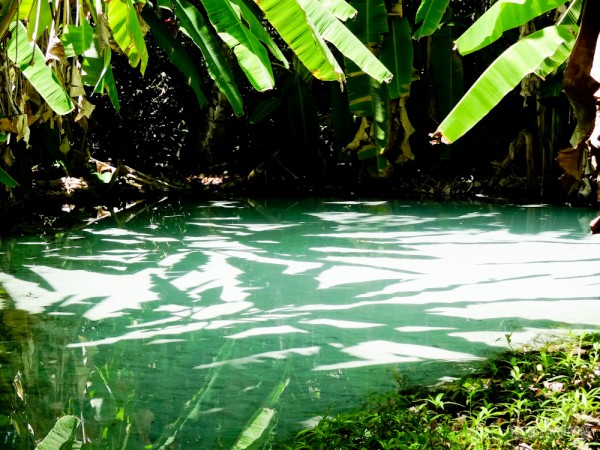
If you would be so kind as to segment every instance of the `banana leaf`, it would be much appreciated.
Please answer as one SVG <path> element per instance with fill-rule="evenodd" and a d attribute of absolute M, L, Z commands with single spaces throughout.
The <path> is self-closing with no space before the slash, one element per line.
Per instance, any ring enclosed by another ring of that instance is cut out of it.
<path fill-rule="evenodd" d="M 415 24 L 422 22 L 421 26 L 416 30 L 413 37 L 416 39 L 433 34 L 438 28 L 450 1 L 448 0 L 423 0 L 417 11 L 415 19 Z"/>
<path fill-rule="evenodd" d="M 350 18 L 354 18 L 357 13 L 356 9 L 349 4 L 343 0 L 322 0 L 321 2 L 325 8 L 329 10 L 334 16 L 343 21 L 345 21 Z"/>
<path fill-rule="evenodd" d="M 452 48 L 453 37 L 452 32 L 455 28 L 450 26 L 444 26 L 436 33 L 431 37 L 430 52 L 430 60 L 432 85 L 437 107 L 435 118 L 439 120 L 449 114 L 452 109 L 464 95 L 464 85 L 462 65 L 462 60 L 458 54 Z"/>
<path fill-rule="evenodd" d="M 80 422 L 80 419 L 71 415 L 67 415 L 58 419 L 51 431 L 48 434 L 35 448 L 35 450 L 73 450 L 81 448 L 81 442 L 76 441 L 75 434 Z"/>
<path fill-rule="evenodd" d="M 273 112 L 283 105 L 281 98 L 273 98 L 262 101 L 258 104 L 254 110 L 249 116 L 248 123 L 255 125 L 261 122 L 266 118 L 270 116 Z"/>
<path fill-rule="evenodd" d="M 380 82 L 387 82 L 391 80 L 392 74 L 371 52 L 366 46 L 327 9 L 316 0 L 297 0 L 313 23 L 321 36 L 327 41 L 335 45 L 345 57 L 351 60 L 355 63 L 366 73 Z"/>
<path fill-rule="evenodd" d="M 251 31 L 269 50 L 275 58 L 281 62 L 286 69 L 289 68 L 289 63 L 283 53 L 275 43 L 254 12 L 247 3 L 248 0 L 230 0 L 240 8 L 241 15 L 248 25 Z"/>
<path fill-rule="evenodd" d="M 153 36 L 157 45 L 165 51 L 170 60 L 182 73 L 185 77 L 186 83 L 191 87 L 195 94 L 199 105 L 204 107 L 208 104 L 207 100 L 201 88 L 201 78 L 192 59 L 179 41 L 173 38 L 167 26 L 157 17 L 155 12 L 150 8 L 145 8 L 142 12 L 142 16 L 146 22 L 151 28 Z"/>
<path fill-rule="evenodd" d="M 278 402 L 282 394 L 288 385 L 291 379 L 287 378 L 274 387 L 274 388 L 266 398 L 262 407 L 260 407 L 238 438 L 232 449 L 235 450 L 243 450 L 248 448 L 256 443 L 260 439 L 264 432 L 268 427 L 276 412 L 274 407 Z"/>
<path fill-rule="evenodd" d="M 350 111 L 357 116 L 365 118 L 371 118 L 369 135 L 375 145 L 361 145 L 358 149 L 358 159 L 366 159 L 383 153 L 387 147 L 389 139 L 388 114 L 389 101 L 387 87 L 376 80 L 366 75 L 353 61 L 346 58 L 345 62 L 347 74 L 347 87 Z M 355 0 L 350 3 L 358 12 L 356 19 L 348 24 L 348 28 L 366 44 L 371 48 L 377 47 L 382 41 L 382 34 L 388 31 L 387 10 L 382 0 Z"/>
<path fill-rule="evenodd" d="M 27 16 L 27 23 L 28 39 L 33 42 L 45 32 L 52 22 L 52 15 L 49 2 L 46 0 L 33 0 L 33 4 L 29 6 L 30 10 Z M 19 15 L 26 12 L 27 5 L 22 10 L 23 4 L 22 2 L 19 6 Z"/>
<path fill-rule="evenodd" d="M 486 46 L 498 39 L 505 31 L 519 26 L 546 12 L 556 8 L 564 4 L 566 0 L 499 0 L 488 10 L 464 33 L 457 39 L 455 43 L 458 50 L 462 55 L 466 55 Z"/>
<path fill-rule="evenodd" d="M 252 32 L 242 23 L 240 10 L 239 6 L 228 0 L 203 0 L 202 4 L 208 15 L 209 19 L 219 36 L 234 53 L 240 66 L 255 89 L 262 92 L 273 88 L 275 83 L 273 74 L 266 49 Z"/>
<path fill-rule="evenodd" d="M 358 11 L 355 19 L 347 24 L 348 27 L 360 40 L 371 48 L 381 42 L 383 34 L 388 32 L 388 15 L 384 0 L 353 0 L 350 4 Z"/>
<path fill-rule="evenodd" d="M 413 60 L 414 52 L 409 21 L 406 17 L 395 17 L 392 21 L 389 33 L 384 36 L 381 53 L 381 62 L 392 71 L 393 77 L 391 81 L 388 85 L 388 90 L 390 99 L 397 99 L 410 93 L 410 86 L 412 81 L 413 69 Z"/>
<path fill-rule="evenodd" d="M 566 60 L 575 42 L 575 37 L 571 32 L 571 26 L 561 25 L 547 27 L 529 35 L 516 43 L 497 58 L 479 78 L 440 125 L 434 135 L 441 137 L 443 142 L 450 143 L 461 137 L 479 121 L 509 92 L 528 74 L 538 71 L 540 75 L 547 75 L 551 68 L 556 68 Z"/>
<path fill-rule="evenodd" d="M 22 73 L 29 81 L 34 88 L 44 99 L 50 107 L 58 114 L 63 115 L 69 113 L 74 109 L 74 105 L 60 82 L 50 67 L 46 65 L 45 57 L 37 45 L 32 45 L 27 38 L 27 29 L 18 21 L 13 21 L 10 26 L 10 33 L 11 37 L 8 43 L 7 50 L 8 57 L 20 68 Z"/>
<path fill-rule="evenodd" d="M 61 41 L 64 45 L 66 58 L 84 54 L 91 46 L 94 38 L 94 30 L 90 24 L 84 18 L 81 25 L 77 26 L 68 24 L 64 25 L 61 37 Z"/>
<path fill-rule="evenodd" d="M 343 72 L 333 55 L 311 21 L 296 0 L 255 0 L 256 4 L 261 8 L 267 19 L 306 67 L 317 79 L 328 81 L 341 81 L 344 77 Z"/>
<path fill-rule="evenodd" d="M 20 184 L 5 171 L 1 168 L 0 169 L 0 182 L 10 188 L 14 188 Z"/>
<path fill-rule="evenodd" d="M 557 23 L 559 25 L 577 25 L 579 22 L 579 18 L 581 15 L 583 7 L 583 0 L 573 0 L 563 15 L 562 15 Z"/>
<path fill-rule="evenodd" d="M 141 73 L 144 74 L 148 63 L 148 54 L 144 39 L 144 34 L 141 28 L 137 12 L 132 0 L 116 0 L 107 2 L 107 9 L 108 23 L 112 32 L 112 36 L 122 51 L 128 56 L 131 67 L 140 66 Z"/>
<path fill-rule="evenodd" d="M 110 48 L 105 48 L 103 56 L 99 53 L 98 49 L 100 45 L 96 36 L 93 41 L 89 49 L 84 53 L 84 57 L 82 61 L 82 66 L 81 77 L 84 85 L 93 87 L 95 93 L 102 93 L 106 91 L 116 111 L 119 112 L 120 106 L 116 84 L 110 63 L 111 55 Z"/>
<path fill-rule="evenodd" d="M 231 105 L 236 116 L 243 116 L 243 101 L 234 78 L 231 68 L 228 63 L 226 58 L 221 49 L 220 44 L 217 38 L 211 31 L 199 11 L 191 4 L 186 0 L 174 0 L 175 11 L 174 12 L 179 21 L 181 31 L 188 36 L 201 51 L 210 77 L 214 80 L 218 88 L 225 96 Z"/>

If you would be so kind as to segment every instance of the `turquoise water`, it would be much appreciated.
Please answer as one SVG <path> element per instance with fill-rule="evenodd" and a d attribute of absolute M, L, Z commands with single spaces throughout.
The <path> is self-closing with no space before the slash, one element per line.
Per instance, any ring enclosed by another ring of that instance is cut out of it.
<path fill-rule="evenodd" d="M 393 389 L 398 378 L 410 383 L 434 383 L 473 367 L 511 342 L 527 342 L 541 334 L 596 328 L 600 323 L 600 237 L 587 234 L 593 212 L 537 205 L 503 206 L 473 203 L 429 203 L 393 201 L 241 200 L 182 205 L 160 204 L 130 218 L 127 212 L 85 224 L 78 229 L 51 238 L 27 237 L 2 241 L 0 265 L 2 414 L 0 442 L 7 448 L 25 448 L 48 431 L 58 416 L 69 413 L 85 419 L 77 435 L 92 448 L 140 448 L 170 444 L 169 448 L 198 449 L 234 448 L 244 430 L 256 419 L 265 429 L 254 445 L 261 448 L 265 441 L 281 439 L 325 414 L 359 407 L 367 394 Z"/>

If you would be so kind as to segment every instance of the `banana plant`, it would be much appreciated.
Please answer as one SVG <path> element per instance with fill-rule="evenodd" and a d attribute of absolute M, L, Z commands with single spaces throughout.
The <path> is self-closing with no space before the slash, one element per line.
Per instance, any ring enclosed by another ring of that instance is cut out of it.
<path fill-rule="evenodd" d="M 476 81 L 454 108 L 439 125 L 436 131 L 432 134 L 433 142 L 451 143 L 459 139 L 495 107 L 501 99 L 519 84 L 523 78 L 529 74 L 534 74 L 543 79 L 561 66 L 569 56 L 573 48 L 578 31 L 577 22 L 581 10 L 582 0 L 573 0 L 569 7 L 556 24 L 546 27 L 520 39 L 497 58 Z M 528 22 L 534 18 L 565 4 L 560 0 L 499 0 L 455 42 L 458 52 L 464 55 L 478 50 L 495 41 L 506 31 Z"/>
<path fill-rule="evenodd" d="M 157 6 L 145 1 L 121 0 L 86 2 L 78 0 L 61 5 L 41 0 L 10 0 L 3 5 L 0 21 L 0 39 L 8 38 L 7 55 L 31 84 L 54 114 L 44 114 L 40 107 L 37 113 L 25 104 L 27 97 L 18 92 L 11 101 L 12 115 L 21 116 L 19 137 L 28 135 L 28 126 L 37 121 L 49 120 L 77 111 L 76 122 L 88 117 L 94 107 L 85 97 L 87 93 L 82 87 L 88 86 L 93 93 L 107 94 L 118 112 L 119 106 L 116 83 L 112 71 L 111 62 L 115 53 L 124 54 L 132 67 L 144 73 L 149 63 L 144 34 L 150 29 L 157 44 L 167 52 L 171 61 L 183 72 L 200 105 L 206 104 L 206 98 L 201 88 L 202 76 L 193 60 L 165 25 L 164 11 L 194 43 L 202 54 L 208 74 L 229 101 L 235 114 L 239 116 L 244 114 L 243 100 L 231 64 L 235 61 L 253 87 L 260 92 L 274 88 L 275 80 L 271 58 L 287 69 L 289 63 L 263 24 L 265 18 L 291 49 L 299 60 L 317 79 L 344 83 L 345 74 L 333 56 L 330 43 L 378 83 L 391 81 L 392 74 L 357 38 L 343 23 L 357 13 L 346 1 L 296 0 L 201 0 L 194 5 L 186 0 L 158 1 Z M 13 188 L 18 182 L 0 167 L 0 182 Z M 2 132 L 15 132 L 17 118 L 15 123 Z M 16 77 L 5 82 L 16 86 Z M 223 50 L 223 44 L 229 48 L 233 57 Z"/>

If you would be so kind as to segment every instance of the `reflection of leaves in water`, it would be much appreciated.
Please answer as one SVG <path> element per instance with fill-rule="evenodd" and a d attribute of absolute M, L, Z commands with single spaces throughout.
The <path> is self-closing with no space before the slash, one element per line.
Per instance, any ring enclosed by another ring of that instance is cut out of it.
<path fill-rule="evenodd" d="M 36 448 L 36 450 L 55 450 L 59 449 L 66 450 L 73 450 L 81 448 L 81 442 L 75 439 L 75 435 L 80 422 L 79 418 L 71 415 L 60 417 L 54 426 L 47 436 L 40 442 Z"/>

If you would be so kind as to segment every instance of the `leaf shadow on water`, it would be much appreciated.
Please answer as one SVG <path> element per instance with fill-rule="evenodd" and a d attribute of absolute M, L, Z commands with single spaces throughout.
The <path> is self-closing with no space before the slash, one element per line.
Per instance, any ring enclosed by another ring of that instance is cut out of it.
<path fill-rule="evenodd" d="M 1 354 L 9 361 L 1 388 L 15 399 L 14 375 L 34 353 L 40 363 L 20 380 L 29 403 L 5 402 L 4 417 L 22 417 L 20 434 L 9 424 L 3 428 L 14 449 L 26 441 L 28 423 L 35 431 L 35 439 L 51 428 L 55 415 L 73 413 L 84 418 L 84 435 L 109 446 L 127 439 L 129 448 L 163 441 L 174 434 L 189 448 L 230 448 L 252 423 L 276 425 L 278 434 L 297 429 L 303 421 L 327 411 L 355 407 L 368 392 L 393 388 L 395 371 L 416 383 L 428 383 L 469 369 L 507 344 L 533 338 L 537 332 L 597 327 L 597 272 L 591 268 L 594 241 L 570 239 L 566 230 L 552 235 L 508 232 L 504 223 L 478 229 L 491 220 L 520 222 L 524 211 L 512 210 L 513 218 L 481 216 L 494 212 L 490 207 L 460 208 L 444 213 L 440 205 L 429 206 L 423 217 L 408 213 L 412 206 L 370 205 L 358 203 L 325 206 L 313 201 L 311 215 L 295 204 L 291 218 L 271 213 L 269 204 L 249 223 L 257 208 L 215 206 L 189 211 L 171 220 L 155 215 L 149 228 L 147 217 L 138 216 L 124 229 L 95 226 L 52 246 L 19 245 L 11 252 L 15 269 L 0 273 L 0 283 L 12 296 L 4 311 L 19 309 L 37 325 L 25 327 L 16 349 Z M 272 408 L 266 398 L 287 378 L 291 379 Z M 538 211 L 525 213 L 532 224 L 544 215 Z M 546 244 L 557 245 L 544 253 Z M 486 251 L 473 250 L 481 243 Z M 111 435 L 102 442 L 104 430 Z"/>

